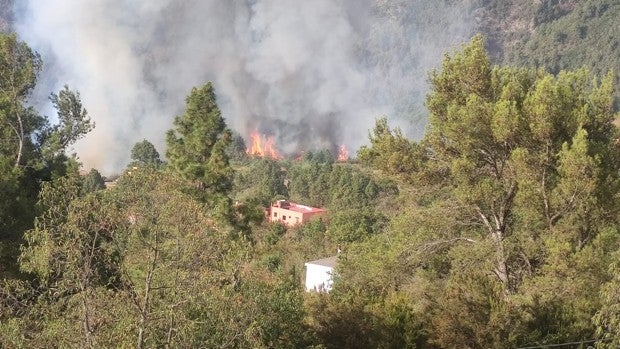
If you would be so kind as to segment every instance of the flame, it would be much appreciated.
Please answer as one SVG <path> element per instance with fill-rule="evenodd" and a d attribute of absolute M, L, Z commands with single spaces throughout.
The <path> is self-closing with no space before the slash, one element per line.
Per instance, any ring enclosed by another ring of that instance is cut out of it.
<path fill-rule="evenodd" d="M 347 161 L 349 158 L 349 152 L 344 144 L 342 144 L 339 148 L 339 150 L 337 160 L 340 161 Z"/>
<path fill-rule="evenodd" d="M 250 133 L 251 142 L 251 146 L 246 151 L 247 154 L 262 157 L 269 157 L 275 159 L 281 159 L 283 158 L 278 152 L 275 147 L 275 141 L 273 136 L 269 136 L 261 137 L 257 130 L 255 130 Z"/>

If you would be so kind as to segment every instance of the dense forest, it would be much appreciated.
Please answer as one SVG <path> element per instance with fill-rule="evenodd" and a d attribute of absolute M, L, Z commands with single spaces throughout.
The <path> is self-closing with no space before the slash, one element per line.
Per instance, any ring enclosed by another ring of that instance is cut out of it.
<path fill-rule="evenodd" d="M 78 161 L 66 149 L 94 128 L 78 92 L 67 86 L 50 97 L 60 120 L 54 125 L 26 104 L 42 62 L 38 55 L 14 35 L 2 35 L 0 42 L 1 99 L 0 190 L 1 243 L 0 338 L 2 347 L 47 347 L 398 348 L 509 348 L 571 343 L 568 347 L 616 348 L 620 343 L 618 259 L 620 255 L 620 144 L 613 106 L 614 76 L 610 73 L 594 79 L 588 70 L 559 71 L 556 75 L 541 70 L 492 65 L 481 35 L 446 57 L 440 68 L 430 73 L 431 88 L 426 99 L 430 121 L 425 137 L 415 143 L 380 117 L 369 134 L 369 145 L 360 149 L 355 160 L 339 161 L 328 150 L 307 152 L 296 159 L 268 159 L 246 155 L 244 142 L 228 128 L 217 104 L 216 92 L 211 82 L 195 88 L 188 94 L 184 113 L 176 117 L 166 136 L 165 162 L 148 140 L 135 143 L 127 168 L 107 190 L 97 169 L 80 175 Z M 293 227 L 265 221 L 264 207 L 280 197 L 329 209 L 329 217 Z M 333 255 L 341 247 L 333 291 L 326 293 L 304 292 L 304 261 Z"/>
<path fill-rule="evenodd" d="M 131 161 L 119 175 L 107 179 L 96 169 L 84 169 L 70 147 L 96 128 L 78 91 L 67 85 L 49 95 L 58 119 L 54 123 L 28 103 L 43 65 L 42 58 L 15 34 L 0 34 L 0 348 L 202 347 L 207 348 L 620 348 L 620 136 L 618 105 L 618 24 L 620 5 L 611 0 L 561 1 L 528 1 L 470 0 L 481 34 L 446 55 L 438 68 L 428 73 L 430 87 L 425 102 L 429 122 L 424 138 L 413 141 L 379 115 L 366 145 L 346 160 L 328 150 L 308 150 L 292 158 L 250 156 L 243 138 L 230 129 L 220 109 L 214 84 L 207 82 L 188 91 L 183 112 L 175 117 L 166 135 L 166 153 L 161 155 L 147 138 L 129 149 Z M 279 198 L 327 209 L 329 215 L 295 227 L 266 221 L 265 208 Z M 305 292 L 304 262 L 335 255 L 339 256 L 331 292 Z M 11 27 L 10 0 L 0 0 L 0 32 Z M 382 2 L 383 6 L 399 6 L 400 1 Z"/>
<path fill-rule="evenodd" d="M 612 0 L 587 0 L 583 1 L 565 0 L 522 1 L 502 0 L 482 0 L 477 2 L 473 2 L 477 20 L 477 29 L 487 37 L 487 45 L 492 59 L 495 63 L 532 67 L 542 67 L 556 75 L 561 69 L 578 69 L 584 66 L 596 74 L 601 75 L 618 67 L 620 54 L 620 41 L 618 34 L 620 23 L 620 3 Z M 618 107 L 620 93 L 616 87 L 615 98 Z M 617 76 L 615 83 L 617 87 L 620 81 Z"/>

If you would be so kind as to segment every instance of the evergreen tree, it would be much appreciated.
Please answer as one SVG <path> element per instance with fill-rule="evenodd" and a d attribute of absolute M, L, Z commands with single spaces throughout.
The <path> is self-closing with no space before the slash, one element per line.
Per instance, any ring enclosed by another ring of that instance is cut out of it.
<path fill-rule="evenodd" d="M 105 189 L 105 183 L 103 178 L 97 170 L 93 168 L 89 172 L 89 173 L 82 178 L 82 185 L 81 190 L 82 194 L 86 194 L 100 190 Z"/>
<path fill-rule="evenodd" d="M 131 160 L 133 160 L 131 165 L 150 166 L 158 167 L 162 162 L 159 154 L 156 149 L 152 143 L 145 139 L 134 145 L 131 151 Z"/>
<path fill-rule="evenodd" d="M 186 108 L 184 114 L 175 118 L 174 123 L 175 128 L 167 132 L 167 142 L 168 148 L 166 154 L 170 167 L 184 177 L 195 182 L 197 189 L 210 194 L 220 194 L 225 195 L 229 193 L 232 183 L 232 169 L 229 164 L 229 160 L 226 150 L 232 140 L 232 135 L 225 122 L 217 105 L 214 89 L 210 82 L 199 88 L 193 88 L 186 100 Z"/>
<path fill-rule="evenodd" d="M 39 139 L 42 157 L 45 167 L 45 175 L 50 179 L 54 179 L 62 176 L 72 171 L 75 172 L 79 165 L 74 154 L 70 156 L 66 154 L 67 149 L 78 140 L 82 138 L 95 127 L 81 101 L 80 92 L 71 90 L 66 84 L 63 89 L 57 94 L 53 92 L 50 96 L 50 100 L 57 112 L 58 119 L 58 123 L 52 126 L 47 126 L 40 132 Z"/>
<path fill-rule="evenodd" d="M 41 68 L 42 63 L 39 55 L 33 51 L 24 43 L 19 41 L 14 34 L 10 35 L 0 34 L 0 109 L 3 113 L 0 113 L 0 156 L 11 160 L 15 167 L 22 167 L 31 161 L 34 144 L 32 144 L 34 133 L 42 127 L 45 122 L 43 118 L 26 106 L 26 100 L 35 85 L 37 76 Z"/>
<path fill-rule="evenodd" d="M 421 175 L 408 177 L 417 187 L 410 189 L 412 198 L 403 197 L 409 208 L 399 209 L 390 223 L 389 232 L 370 240 L 386 250 L 378 251 L 369 244 L 353 245 L 341 271 L 343 287 L 351 287 L 350 295 L 361 294 L 370 298 L 381 295 L 379 303 L 391 295 L 423 295 L 424 302 L 410 297 L 410 302 L 423 309 L 414 315 L 427 319 L 429 341 L 442 347 L 510 347 L 590 340 L 596 335 L 592 317 L 600 307 L 599 289 L 610 277 L 607 264 L 618 243 L 619 187 L 618 131 L 613 125 L 613 77 L 607 74 L 602 80 L 592 79 L 586 70 L 561 72 L 556 76 L 540 71 L 491 66 L 481 37 L 475 37 L 463 50 L 445 58 L 441 69 L 430 73 L 431 91 L 426 100 L 430 115 L 428 132 L 422 141 L 410 151 Z M 387 173 L 403 176 L 379 160 L 386 152 L 383 147 L 392 138 L 383 121 L 377 123 L 373 145 L 364 151 L 362 159 Z M 608 318 L 615 322 L 614 308 L 607 303 L 598 317 L 601 338 L 609 338 L 604 331 L 617 331 L 614 327 L 602 323 Z M 603 300 L 610 302 L 609 290 L 614 286 L 613 281 L 603 293 Z M 372 287 L 376 280 L 380 280 L 381 287 Z"/>

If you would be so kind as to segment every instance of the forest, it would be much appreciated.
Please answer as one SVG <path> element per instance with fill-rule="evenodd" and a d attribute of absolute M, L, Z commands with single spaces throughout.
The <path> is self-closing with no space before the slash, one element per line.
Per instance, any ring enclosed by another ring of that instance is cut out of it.
<path fill-rule="evenodd" d="M 99 171 L 81 172 L 79 160 L 69 149 L 95 127 L 77 91 L 67 86 L 49 96 L 59 120 L 54 124 L 27 103 L 42 65 L 41 57 L 13 34 L 0 36 L 0 348 L 204 347 L 209 348 L 543 348 L 558 344 L 566 348 L 616 348 L 620 346 L 620 130 L 613 123 L 620 116 L 614 108 L 615 73 L 582 69 L 551 72 L 540 69 L 493 65 L 480 34 L 444 58 L 440 68 L 429 72 L 430 90 L 425 98 L 430 123 L 422 140 L 410 140 L 385 117 L 378 117 L 367 142 L 352 159 L 341 161 L 328 150 L 308 151 L 296 159 L 261 158 L 248 155 L 242 138 L 230 130 L 218 106 L 213 83 L 193 87 L 166 137 L 166 151 L 161 156 L 148 139 L 135 144 L 130 153 L 132 161 L 108 189 Z M 265 221 L 264 208 L 279 198 L 329 209 L 329 217 L 293 227 Z M 304 291 L 304 261 L 335 255 L 341 246 L 333 288 L 328 294 Z"/>

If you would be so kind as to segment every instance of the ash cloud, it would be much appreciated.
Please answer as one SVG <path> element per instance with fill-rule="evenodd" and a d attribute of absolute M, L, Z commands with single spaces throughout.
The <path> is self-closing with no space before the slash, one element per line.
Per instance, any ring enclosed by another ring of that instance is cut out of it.
<path fill-rule="evenodd" d="M 284 154 L 293 154 L 303 149 L 332 148 L 344 143 L 352 150 L 367 142 L 367 135 L 377 116 L 386 115 L 412 137 L 420 137 L 426 124 L 423 100 L 426 92 L 428 71 L 439 64 L 443 53 L 468 39 L 474 27 L 465 2 L 413 0 L 288 0 L 160 0 L 138 1 L 108 0 L 25 0 L 16 18 L 20 37 L 41 53 L 46 64 L 38 88 L 40 97 L 56 91 L 65 83 L 80 91 L 85 105 L 96 124 L 95 130 L 74 147 L 85 167 L 95 167 L 108 173 L 124 168 L 134 143 L 144 138 L 154 143 L 163 155 L 165 148 L 164 136 L 175 115 L 182 113 L 185 97 L 193 87 L 212 80 L 215 84 L 218 101 L 229 126 L 246 138 L 253 129 L 275 136 L 277 146 Z"/>

